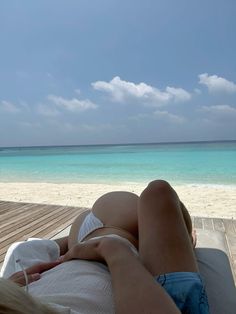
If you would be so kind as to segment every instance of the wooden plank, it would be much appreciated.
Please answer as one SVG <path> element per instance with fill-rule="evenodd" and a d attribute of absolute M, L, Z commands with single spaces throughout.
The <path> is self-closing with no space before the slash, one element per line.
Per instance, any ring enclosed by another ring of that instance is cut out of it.
<path fill-rule="evenodd" d="M 9 243 L 15 242 L 17 239 L 18 238 L 22 238 L 22 236 L 24 236 L 32 234 L 32 232 L 40 228 L 44 225 L 45 221 L 49 220 L 53 220 L 59 216 L 63 214 L 64 214 L 64 210 L 60 208 L 60 211 L 50 211 L 49 213 L 39 216 L 41 217 L 37 219 L 26 225 L 19 228 L 18 228 L 2 238 L 3 239 L 1 242 L 1 246 L 4 246 Z M 1 249 L 0 251 L 1 253 Z"/>
<path fill-rule="evenodd" d="M 17 205 L 16 204 L 12 204 L 12 206 L 9 206 L 11 205 L 7 203 L 5 204 L 1 204 L 0 207 L 0 214 L 12 208 L 17 207 Z"/>
<path fill-rule="evenodd" d="M 226 234 L 226 238 L 229 250 L 229 258 L 231 263 L 233 274 L 234 272 L 234 278 L 236 281 L 236 236 L 231 234 Z"/>
<path fill-rule="evenodd" d="M 26 217 L 30 216 L 30 212 L 32 215 L 32 217 L 37 216 L 40 212 L 44 212 L 45 211 L 47 213 L 53 212 L 57 210 L 61 210 L 61 208 L 63 207 L 59 206 L 55 208 L 48 208 L 48 205 L 42 205 L 41 207 L 37 206 L 32 207 L 32 209 L 24 211 L 25 212 L 20 213 L 19 218 L 20 221 L 23 218 L 21 217 Z M 18 221 L 14 219 L 19 217 L 15 215 L 7 222 L 2 223 L 1 226 L 3 226 L 3 229 L 7 224 L 9 227 L 12 221 L 14 222 Z"/>
<path fill-rule="evenodd" d="M 23 216 L 19 219 L 14 219 L 13 222 L 9 222 L 7 226 L 6 224 L 3 228 L 0 226 L 0 233 L 1 237 L 6 236 L 4 235 L 9 235 L 12 231 L 17 230 L 22 227 L 28 225 L 39 218 L 46 214 L 50 212 L 53 213 L 53 212 L 58 213 L 58 210 L 61 210 L 61 207 L 56 207 L 49 211 L 48 206 L 43 206 L 40 208 L 36 207 L 34 212 L 29 211 L 26 215 L 24 212 L 24 216 Z"/>
<path fill-rule="evenodd" d="M 202 229 L 203 227 L 202 218 L 198 217 L 194 217 L 194 228 Z"/>
<path fill-rule="evenodd" d="M 18 229 L 17 232 L 12 232 L 8 235 L 2 238 L 1 244 L 4 245 L 15 242 L 17 238 L 21 237 L 24 234 L 28 238 L 32 232 L 36 228 L 38 228 L 45 224 L 46 219 L 50 219 L 54 218 L 51 216 L 55 215 L 56 217 L 60 216 L 62 211 L 66 208 L 62 207 L 57 211 L 59 212 L 50 212 L 47 214 L 34 221 L 26 226 L 24 226 Z M 0 253 L 1 255 L 1 251 L 0 249 Z"/>
<path fill-rule="evenodd" d="M 77 216 L 77 212 L 70 212 L 66 217 L 66 225 L 64 217 L 61 217 L 61 219 L 57 220 L 57 224 L 61 226 L 63 223 L 67 226 L 72 222 L 74 221 L 74 220 Z M 45 232 L 47 233 L 47 236 L 52 233 L 52 232 L 55 233 L 55 229 L 54 224 L 47 224 L 46 228 L 45 228 L 39 232 L 34 235 L 37 237 L 42 237 Z M 69 220 L 69 224 L 68 222 Z"/>
<path fill-rule="evenodd" d="M 231 257 L 235 252 L 236 254 L 236 236 L 234 236 L 231 234 L 226 234 L 227 241 L 229 248 L 230 253 Z"/>
<path fill-rule="evenodd" d="M 46 231 L 50 231 L 51 234 L 60 232 L 60 231 L 64 226 L 68 226 L 74 219 L 78 214 L 79 209 L 72 207 L 74 208 L 65 208 L 61 206 L 57 207 L 58 206 L 53 206 L 53 211 L 55 212 L 54 217 L 50 217 L 55 219 L 50 219 L 52 223 L 46 224 L 46 228 L 49 224 L 51 229 L 52 230 L 47 230 L 49 229 L 48 227 Z M 45 229 L 45 226 L 43 228 L 41 223 L 41 225 L 41 230 L 38 225 L 36 229 L 30 232 L 32 233 L 28 236 L 17 233 L 16 235 L 18 239 L 13 240 L 13 237 L 10 242 L 10 243 L 21 240 L 24 240 L 21 238 L 29 237 L 33 237 L 36 232 L 37 234 L 37 230 L 42 232 L 42 229 Z M 61 221 L 63 221 L 63 225 L 59 219 L 60 224 L 61 225 L 57 226 L 58 220 L 61 216 Z M 61 213 L 62 211 L 62 215 L 59 215 L 58 210 L 55 211 L 58 207 Z M 66 223 L 65 224 L 65 219 L 70 221 Z M 6 250 L 9 245 L 7 245 L 4 251 L 6 251 Z M 3 245 L 5 243 L 1 243 L 1 248 Z M 73 215 L 71 216 L 70 214 L 72 211 Z M 46 232 L 43 232 L 45 234 L 46 236 Z M 1 251 L 4 249 L 2 247 Z M 45 224 L 44 222 L 43 222 L 44 226 Z M 45 215 L 44 218 L 42 219 L 45 219 Z"/>
<path fill-rule="evenodd" d="M 55 225 L 56 227 L 59 223 L 60 225 L 61 220 L 65 221 L 69 216 L 70 219 L 71 215 L 76 218 L 77 214 L 77 209 L 76 212 L 72 208 L 72 211 L 70 208 L 66 208 L 66 211 L 65 209 L 61 215 L 57 214 L 56 216 L 49 220 L 45 223 L 39 228 L 35 229 L 38 231 L 36 232 L 41 232 L 41 231 L 46 229 L 52 227 L 55 229 Z M 35 233 L 34 233 L 35 235 L 37 234 Z"/>
<path fill-rule="evenodd" d="M 2 241 L 2 245 L 4 245 L 17 241 L 14 239 L 21 238 L 26 239 L 34 234 L 35 232 L 44 228 L 45 222 L 48 220 L 52 221 L 52 223 L 56 223 L 56 220 L 60 218 L 61 216 L 66 218 L 67 212 L 69 210 L 65 210 L 60 208 L 60 212 L 51 212 L 45 215 L 39 219 L 28 225 L 18 229 L 16 233 L 12 232 L 10 238 L 8 237 L 4 237 L 4 241 Z"/>
<path fill-rule="evenodd" d="M 17 241 L 27 240 L 25 239 L 31 237 L 36 237 L 49 238 L 56 234 L 71 224 L 77 216 L 78 214 L 78 209 L 76 208 L 70 208 L 61 216 L 57 215 L 51 222 L 45 225 L 39 229 L 33 230 L 30 235 L 21 235 L 21 236 Z M 0 250 L 0 262 L 2 262 L 4 258 L 5 254 L 7 250 L 10 245 L 10 242 L 8 245 L 4 246 L 5 247 Z"/>
<path fill-rule="evenodd" d="M 230 235 L 236 235 L 236 231 L 234 223 L 234 220 L 232 219 L 223 219 L 224 224 L 226 232 L 227 233 Z"/>
<path fill-rule="evenodd" d="M 213 219 L 214 229 L 218 231 L 225 232 L 225 229 L 223 220 L 219 218 L 215 218 Z"/>
<path fill-rule="evenodd" d="M 19 202 L 12 202 L 8 201 L 10 202 L 6 201 L 8 202 L 4 202 L 0 205 L 1 207 L 1 209 L 9 208 L 13 208 L 17 206 L 23 206 L 32 204 L 34 203 Z"/>
<path fill-rule="evenodd" d="M 12 216 L 13 217 L 20 215 L 22 212 L 27 211 L 27 210 L 38 206 L 39 205 L 33 204 L 27 204 L 27 205 L 15 207 L 13 209 L 9 209 L 0 215 L 1 217 L 1 221 L 6 220 L 10 220 Z"/>
<path fill-rule="evenodd" d="M 214 230 L 212 218 L 202 218 L 203 225 L 203 229 L 208 230 Z"/>
<path fill-rule="evenodd" d="M 22 218 L 26 218 L 31 215 L 33 216 L 34 214 L 44 210 L 46 207 L 47 209 L 47 205 L 45 205 L 39 206 L 34 204 L 34 205 L 29 206 L 20 208 L 15 212 L 11 212 L 10 211 L 11 215 L 0 215 L 1 219 L 0 227 L 1 229 L 13 224 L 13 223 L 22 219 Z M 4 220 L 2 219 L 3 217 L 4 219 Z"/>
<path fill-rule="evenodd" d="M 50 239 L 51 238 L 55 236 L 55 234 L 58 234 L 59 233 L 68 227 L 72 224 L 76 217 L 76 216 L 71 219 L 65 222 L 61 225 L 60 224 L 60 228 L 58 228 L 58 229 L 55 233 L 55 230 L 50 230 L 52 231 L 48 232 L 46 237 Z"/>
<path fill-rule="evenodd" d="M 39 208 L 39 206 L 36 206 L 29 211 L 23 212 L 23 217 L 23 219 L 25 215 L 26 216 L 26 220 L 31 213 L 31 217 L 33 218 L 35 218 L 39 217 L 40 219 L 40 214 L 45 212 L 45 214 L 52 212 L 55 212 L 57 209 L 49 210 L 48 209 L 47 205 L 46 205 Z M 15 218 L 13 218 L 9 221 L 6 223 L 1 224 L 0 229 L 0 231 L 2 230 L 4 231 L 6 226 L 10 227 L 12 219 L 14 223 L 15 222 L 18 222 L 20 224 L 22 217 L 22 216 L 18 217 L 20 218 L 19 220 L 15 220 Z M 61 210 L 61 208 L 59 205 L 58 208 L 58 210 Z M 11 233 L 9 231 L 8 236 L 9 237 Z M 1 240 L 3 240 L 3 236 L 1 236 Z M 1 228 L 2 224 L 3 226 L 3 228 Z"/>
<path fill-rule="evenodd" d="M 20 207 L 22 207 L 28 205 L 28 206 L 33 204 L 26 204 L 22 205 L 18 203 L 14 203 L 12 204 L 6 203 L 8 204 L 1 205 L 0 208 L 0 214 L 3 214 L 8 212 L 19 208 Z"/>
<path fill-rule="evenodd" d="M 232 259 L 233 269 L 236 276 L 236 253 L 233 253 L 232 255 Z"/>

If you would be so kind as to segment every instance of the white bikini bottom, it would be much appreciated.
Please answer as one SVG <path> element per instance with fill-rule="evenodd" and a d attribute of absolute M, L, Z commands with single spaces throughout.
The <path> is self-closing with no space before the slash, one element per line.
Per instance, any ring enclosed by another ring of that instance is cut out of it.
<path fill-rule="evenodd" d="M 78 242 L 83 242 L 84 239 L 91 233 L 96 230 L 104 227 L 104 225 L 101 221 L 101 220 L 96 217 L 91 211 L 85 218 L 80 228 L 78 235 Z M 88 240 L 97 239 L 103 237 L 111 237 L 118 238 L 126 243 L 132 250 L 135 254 L 138 254 L 138 252 L 134 245 L 127 239 L 118 235 L 114 234 L 107 234 L 109 235 L 97 236 L 99 237 L 94 237 Z M 114 228 L 122 230 L 119 228 L 110 226 L 113 228 Z"/>
<path fill-rule="evenodd" d="M 80 228 L 78 235 L 78 241 L 81 242 L 92 232 L 96 230 L 104 227 L 104 225 L 91 211 L 85 218 Z"/>

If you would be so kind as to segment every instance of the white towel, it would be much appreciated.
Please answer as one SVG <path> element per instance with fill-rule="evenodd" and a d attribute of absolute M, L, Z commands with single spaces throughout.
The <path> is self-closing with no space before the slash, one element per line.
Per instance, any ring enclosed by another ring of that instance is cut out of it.
<path fill-rule="evenodd" d="M 54 261 L 58 259 L 60 254 L 60 249 L 58 245 L 55 241 L 51 240 L 40 239 L 34 238 L 30 238 L 26 241 L 23 241 L 14 243 L 10 246 L 6 254 L 2 268 L 0 273 L 0 277 L 8 278 L 14 273 L 22 270 L 20 266 L 16 261 L 20 259 L 22 265 L 25 269 L 39 263 L 50 262 Z"/>

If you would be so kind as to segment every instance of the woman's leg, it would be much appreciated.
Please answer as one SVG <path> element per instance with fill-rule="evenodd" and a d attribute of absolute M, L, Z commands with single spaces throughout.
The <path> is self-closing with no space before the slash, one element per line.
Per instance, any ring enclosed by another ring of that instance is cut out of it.
<path fill-rule="evenodd" d="M 139 249 L 140 257 L 144 265 L 153 275 L 157 275 L 174 272 L 198 272 L 197 263 L 194 254 L 193 248 L 189 234 L 191 231 L 191 221 L 187 211 L 184 206 L 180 201 L 175 191 L 166 181 L 157 180 L 150 183 L 146 189 L 141 194 L 138 207 L 139 241 Z"/>
<path fill-rule="evenodd" d="M 72 224 L 68 238 L 68 249 L 72 248 L 74 245 L 78 243 L 78 233 L 81 226 L 86 216 L 90 211 L 91 210 L 86 210 L 77 217 L 76 218 Z"/>

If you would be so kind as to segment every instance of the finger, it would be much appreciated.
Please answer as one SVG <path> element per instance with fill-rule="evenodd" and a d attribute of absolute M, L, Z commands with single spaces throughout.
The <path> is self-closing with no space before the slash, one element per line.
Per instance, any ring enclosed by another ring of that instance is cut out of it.
<path fill-rule="evenodd" d="M 83 250 L 82 248 L 84 247 L 84 243 L 81 243 L 74 245 L 65 255 L 61 257 L 61 261 L 64 262 L 74 259 L 82 258 L 81 253 L 81 249 Z"/>
<path fill-rule="evenodd" d="M 74 258 L 76 258 L 72 256 L 75 254 L 71 251 L 75 251 L 74 250 L 72 247 L 66 254 L 60 257 L 60 260 L 62 263 L 70 260 Z"/>
<path fill-rule="evenodd" d="M 18 276 L 12 276 L 8 279 L 10 280 L 17 284 L 17 285 L 21 286 L 25 286 L 26 284 L 26 279 L 22 271 L 22 274 L 18 274 Z M 34 273 L 36 274 L 29 274 L 27 275 L 28 283 L 28 284 L 33 282 L 39 280 L 41 276 L 40 275 L 39 273 Z"/>
<path fill-rule="evenodd" d="M 97 246 L 99 242 L 94 240 L 90 240 L 82 243 L 80 243 L 72 247 L 62 258 L 62 262 L 65 262 L 74 259 L 81 259 L 90 260 L 103 261 L 103 258 L 98 253 L 96 249 Z"/>
<path fill-rule="evenodd" d="M 38 265 L 38 271 L 35 271 L 35 274 L 36 272 L 41 273 L 55 267 L 56 266 L 60 264 L 60 261 L 59 260 L 55 261 L 46 263 L 42 263 Z"/>
<path fill-rule="evenodd" d="M 28 277 L 28 283 L 31 283 L 40 279 L 41 277 L 42 276 L 38 273 L 33 273 L 35 274 L 30 274 L 26 277 Z"/>
<path fill-rule="evenodd" d="M 24 277 L 23 271 L 19 271 L 11 275 L 8 279 L 14 281 L 22 277 L 23 275 Z"/>
<path fill-rule="evenodd" d="M 41 273 L 54 267 L 60 264 L 60 261 L 56 261 L 52 262 L 44 263 L 37 264 L 26 269 L 25 270 L 27 274 Z"/>
<path fill-rule="evenodd" d="M 9 278 L 9 279 L 19 286 L 25 286 L 26 282 L 25 281 L 25 277 L 23 276 L 15 278 Z"/>

